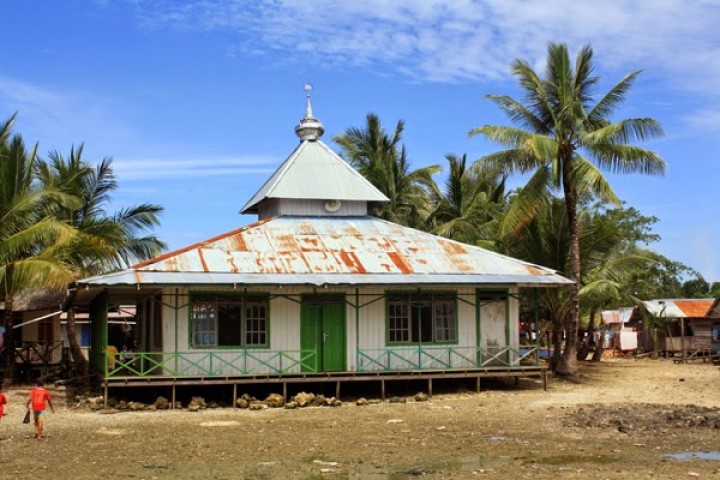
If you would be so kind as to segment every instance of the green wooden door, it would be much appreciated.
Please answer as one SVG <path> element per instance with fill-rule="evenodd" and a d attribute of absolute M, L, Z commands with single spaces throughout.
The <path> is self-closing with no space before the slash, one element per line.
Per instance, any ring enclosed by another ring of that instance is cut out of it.
<path fill-rule="evenodd" d="M 322 328 L 323 346 L 323 371 L 345 371 L 345 365 L 346 342 L 345 327 L 345 307 L 344 303 L 333 302 L 323 304 L 322 310 L 323 314 Z"/>
<path fill-rule="evenodd" d="M 315 299 L 304 301 L 301 307 L 301 339 L 302 361 L 301 370 L 304 372 L 345 371 L 346 346 L 345 317 L 345 306 L 344 301 Z"/>

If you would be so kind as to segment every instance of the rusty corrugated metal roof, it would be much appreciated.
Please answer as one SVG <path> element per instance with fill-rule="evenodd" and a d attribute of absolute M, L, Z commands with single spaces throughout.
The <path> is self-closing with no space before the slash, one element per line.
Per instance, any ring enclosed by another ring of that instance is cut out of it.
<path fill-rule="evenodd" d="M 554 271 L 477 247 L 464 244 L 372 217 L 279 217 L 258 222 L 136 265 L 130 270 L 84 280 L 79 284 L 161 284 L 182 283 L 205 284 L 354 284 L 451 283 L 460 284 L 477 283 L 534 284 L 555 285 L 571 283 Z"/>
<path fill-rule="evenodd" d="M 706 317 L 715 300 L 712 299 L 657 299 L 643 302 L 648 312 L 655 316 L 670 318 L 699 318 Z"/>
<path fill-rule="evenodd" d="M 601 312 L 601 316 L 602 320 L 605 324 L 622 324 L 626 323 L 630 321 L 635 310 L 635 307 L 621 307 L 614 310 L 605 310 Z"/>

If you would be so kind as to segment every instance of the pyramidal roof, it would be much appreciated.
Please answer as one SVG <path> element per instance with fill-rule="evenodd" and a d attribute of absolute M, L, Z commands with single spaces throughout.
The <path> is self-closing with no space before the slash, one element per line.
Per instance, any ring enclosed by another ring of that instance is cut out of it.
<path fill-rule="evenodd" d="M 322 142 L 318 140 L 304 140 L 242 209 L 240 213 L 256 213 L 259 202 L 271 198 L 332 200 L 379 202 L 387 202 L 388 198 Z"/>
<path fill-rule="evenodd" d="M 241 213 L 257 213 L 258 204 L 264 200 L 274 198 L 379 202 L 388 202 L 388 198 L 319 139 L 325 131 L 322 125 L 313 115 L 309 94 L 311 87 L 306 85 L 307 98 L 306 115 L 295 129 L 301 143 L 280 166 L 251 199 L 242 208 Z"/>

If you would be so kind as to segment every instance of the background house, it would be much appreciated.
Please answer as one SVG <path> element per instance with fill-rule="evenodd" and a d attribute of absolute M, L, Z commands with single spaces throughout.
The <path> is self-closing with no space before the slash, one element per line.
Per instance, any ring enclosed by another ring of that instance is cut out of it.
<path fill-rule="evenodd" d="M 712 349 L 713 331 L 717 329 L 718 322 L 708 315 L 714 303 L 713 299 L 658 299 L 643 302 L 643 306 L 649 317 L 645 323 L 641 337 L 641 344 L 646 351 L 653 351 L 652 328 L 657 328 L 658 338 L 658 351 L 670 356 L 681 356 L 683 359 L 700 355 L 705 356 L 709 355 Z"/>
<path fill-rule="evenodd" d="M 603 348 L 614 348 L 623 351 L 635 351 L 638 347 L 638 332 L 642 319 L 641 315 L 637 307 L 619 307 L 621 308 L 610 310 L 605 310 L 601 312 L 602 321 L 607 327 Z"/>

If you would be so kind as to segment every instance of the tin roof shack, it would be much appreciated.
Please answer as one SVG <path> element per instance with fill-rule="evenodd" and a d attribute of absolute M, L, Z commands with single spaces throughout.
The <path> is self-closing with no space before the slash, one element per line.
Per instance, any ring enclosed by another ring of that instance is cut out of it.
<path fill-rule="evenodd" d="M 175 393 L 175 385 L 218 383 L 236 386 L 245 383 L 281 383 L 285 394 L 288 383 L 334 381 L 339 391 L 340 381 L 379 381 L 383 392 L 386 379 L 469 377 L 493 376 L 546 376 L 535 349 L 519 349 L 518 288 L 560 286 L 571 283 L 555 271 L 369 216 L 369 208 L 388 199 L 320 140 L 324 127 L 313 116 L 308 94 L 306 116 L 295 129 L 301 143 L 244 207 L 242 213 L 258 213 L 258 222 L 133 266 L 128 270 L 78 281 L 74 289 L 73 304 L 89 305 L 92 319 L 91 364 L 104 376 L 106 385 L 170 385 Z M 107 349 L 108 304 L 136 304 L 140 347 L 132 363 L 111 357 Z"/>
<path fill-rule="evenodd" d="M 17 367 L 16 371 L 18 376 L 28 381 L 34 380 L 42 371 L 46 374 L 59 373 L 66 358 L 61 339 L 60 328 L 60 315 L 62 306 L 66 299 L 66 292 L 50 289 L 29 289 L 17 293 L 14 300 L 13 311 L 14 318 L 12 332 L 5 332 L 3 327 L 0 327 L 0 352 L 2 352 L 2 366 L 4 367 L 5 357 L 3 337 L 10 334 L 14 337 L 16 354 L 15 359 Z M 0 301 L 0 311 L 4 313 L 5 304 Z"/>
<path fill-rule="evenodd" d="M 633 351 L 638 349 L 638 328 L 642 321 L 642 317 L 637 307 L 622 307 L 612 310 L 605 310 L 601 312 L 602 321 L 607 327 L 608 347 L 623 351 Z"/>
<path fill-rule="evenodd" d="M 643 306 L 648 315 L 644 326 L 643 337 L 643 346 L 650 351 L 657 345 L 657 351 L 671 357 L 678 357 L 682 361 L 699 358 L 705 359 L 710 356 L 712 350 L 713 326 L 714 320 L 708 316 L 713 303 L 713 299 L 660 299 L 656 300 L 643 301 Z M 653 332 L 657 332 L 656 344 L 653 340 Z"/>
<path fill-rule="evenodd" d="M 712 321 L 712 332 L 711 345 L 713 354 L 715 355 L 716 361 L 720 361 L 720 296 L 713 303 L 708 311 L 708 316 Z"/>

